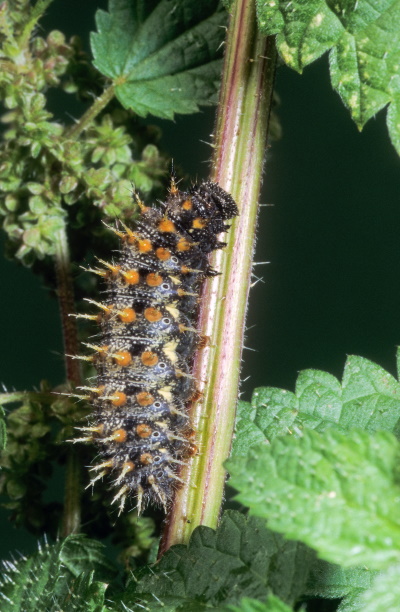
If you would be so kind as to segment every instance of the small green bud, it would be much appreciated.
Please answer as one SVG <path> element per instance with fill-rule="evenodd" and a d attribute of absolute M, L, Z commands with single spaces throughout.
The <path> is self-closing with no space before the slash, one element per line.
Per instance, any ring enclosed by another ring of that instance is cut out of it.
<path fill-rule="evenodd" d="M 17 210 L 19 202 L 18 198 L 13 194 L 9 193 L 5 198 L 5 206 L 7 210 L 11 212 L 15 212 Z"/>
<path fill-rule="evenodd" d="M 40 183 L 33 182 L 29 182 L 25 185 L 29 192 L 35 195 L 38 195 L 44 192 L 44 186 Z"/>
<path fill-rule="evenodd" d="M 43 53 L 47 48 L 47 44 L 45 40 L 41 37 L 37 37 L 33 39 L 32 44 L 32 52 L 37 55 L 39 55 Z"/>
<path fill-rule="evenodd" d="M 67 213 L 59 208 L 59 215 L 51 216 L 45 220 L 45 222 L 41 224 L 42 235 L 47 238 L 53 240 L 55 239 L 55 234 L 61 230 L 65 229 L 65 224 L 64 217 Z M 55 211 L 54 207 L 51 211 Z"/>
<path fill-rule="evenodd" d="M 21 261 L 25 266 L 29 267 L 34 263 L 35 259 L 34 252 L 33 254 L 32 248 L 24 244 L 22 244 L 17 251 L 15 255 L 15 257 Z"/>
<path fill-rule="evenodd" d="M 91 161 L 94 163 L 98 163 L 104 154 L 105 150 L 106 150 L 104 146 L 97 146 L 93 151 L 91 157 Z"/>
<path fill-rule="evenodd" d="M 77 186 L 78 185 L 78 181 L 76 177 L 74 176 L 64 175 L 59 184 L 59 189 L 61 194 L 67 194 L 74 190 Z"/>
<path fill-rule="evenodd" d="M 118 147 L 119 148 L 115 149 L 116 159 L 118 162 L 127 164 L 132 163 L 132 155 L 130 147 L 126 145 Z"/>
<path fill-rule="evenodd" d="M 147 144 L 149 145 L 146 145 L 142 152 L 141 158 L 142 156 L 143 161 L 150 163 L 155 163 L 159 161 L 160 156 L 158 148 L 155 145 L 151 144 Z"/>
<path fill-rule="evenodd" d="M 130 169 L 128 178 L 132 181 L 135 186 L 135 188 L 145 193 L 150 192 L 153 186 L 153 182 L 146 172 L 144 167 L 143 169 L 143 164 L 137 163 L 132 165 Z"/>
<path fill-rule="evenodd" d="M 110 166 L 111 166 L 115 163 L 116 159 L 116 155 L 115 150 L 111 149 L 110 149 L 106 151 L 103 157 L 103 161 L 105 165 Z"/>
<path fill-rule="evenodd" d="M 33 248 L 37 247 L 40 241 L 41 236 L 40 234 L 40 230 L 38 227 L 34 227 L 24 231 L 23 240 L 26 246 L 33 247 Z"/>
<path fill-rule="evenodd" d="M 36 141 L 34 143 L 33 141 L 30 148 L 32 157 L 35 159 L 39 156 L 42 148 L 42 144 Z"/>
<path fill-rule="evenodd" d="M 81 195 L 79 192 L 75 191 L 72 192 L 67 194 L 66 194 L 63 199 L 66 205 L 72 205 L 74 204 L 80 199 Z"/>
<path fill-rule="evenodd" d="M 32 212 L 37 215 L 41 215 L 41 214 L 45 213 L 48 207 L 45 200 L 41 196 L 37 195 L 38 196 L 32 196 L 29 200 L 29 207 Z"/>
<path fill-rule="evenodd" d="M 106 168 L 102 168 L 98 169 L 91 169 L 85 174 L 84 179 L 86 183 L 89 187 L 102 188 L 106 188 L 111 181 L 112 177 L 110 171 Z"/>
<path fill-rule="evenodd" d="M 37 93 L 39 94 L 34 95 L 31 100 L 31 105 L 30 103 L 32 113 L 37 113 L 42 110 L 45 106 L 46 102 L 45 96 L 43 94 Z M 45 114 L 48 115 L 48 113 Z"/>
<path fill-rule="evenodd" d="M 53 30 L 55 31 L 50 32 L 48 36 L 47 37 L 47 42 L 49 46 L 57 47 L 65 44 L 65 37 L 63 33 L 57 30 Z"/>
<path fill-rule="evenodd" d="M 121 178 L 124 174 L 126 170 L 126 164 L 121 163 L 117 163 L 113 165 L 112 169 L 113 175 L 117 178 Z"/>
<path fill-rule="evenodd" d="M 109 204 L 104 207 L 104 209 L 106 213 L 109 217 L 121 217 L 121 208 L 117 206 L 114 204 Z"/>

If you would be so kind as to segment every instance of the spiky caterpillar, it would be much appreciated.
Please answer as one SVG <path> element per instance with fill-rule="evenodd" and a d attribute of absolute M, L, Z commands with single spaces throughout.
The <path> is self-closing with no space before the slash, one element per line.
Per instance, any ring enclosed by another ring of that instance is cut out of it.
<path fill-rule="evenodd" d="M 91 270 L 105 278 L 107 286 L 103 303 L 98 304 L 100 315 L 81 315 L 96 320 L 100 325 L 100 342 L 90 346 L 95 354 L 82 358 L 93 361 L 98 373 L 96 387 L 81 387 L 91 393 L 87 396 L 94 408 L 91 426 L 83 428 L 89 434 L 80 441 L 92 441 L 98 446 L 101 462 L 90 469 L 95 473 L 90 484 L 110 473 L 118 490 L 112 502 L 118 502 L 121 512 L 128 496 L 136 495 L 138 512 L 149 502 L 167 507 L 180 480 L 179 469 L 193 452 L 193 435 L 185 405 L 196 398 L 197 390 L 191 371 L 194 354 L 202 341 L 196 328 L 199 292 L 204 279 L 215 274 L 208 261 L 209 253 L 225 245 L 216 237 L 229 228 L 224 221 L 238 215 L 238 209 L 231 196 L 215 183 L 205 182 L 186 191 L 179 191 L 173 180 L 167 200 L 158 207 L 146 207 L 140 203 L 140 215 L 134 229 L 112 230 L 120 236 L 121 246 L 118 259 L 111 263 L 101 262 L 103 269 Z"/>

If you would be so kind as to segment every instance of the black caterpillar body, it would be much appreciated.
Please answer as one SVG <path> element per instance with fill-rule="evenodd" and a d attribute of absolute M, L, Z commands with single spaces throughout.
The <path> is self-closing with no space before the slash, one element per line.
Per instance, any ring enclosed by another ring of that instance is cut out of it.
<path fill-rule="evenodd" d="M 88 396 L 94 408 L 91 426 L 83 428 L 89 435 L 81 441 L 93 441 L 99 449 L 100 463 L 91 468 L 94 474 L 91 484 L 109 473 L 118 489 L 112 502 L 118 502 L 121 512 L 128 497 L 136 495 L 138 512 L 149 502 L 167 507 L 180 480 L 180 467 L 193 452 L 193 434 L 186 409 L 186 404 L 197 397 L 196 383 L 191 374 L 193 356 L 202 341 L 196 329 L 199 290 L 204 279 L 215 274 L 208 261 L 209 252 L 224 246 L 216 237 L 229 228 L 224 221 L 238 215 L 238 209 L 231 196 L 215 183 L 205 182 L 181 193 L 173 180 L 167 200 L 157 207 L 146 207 L 139 202 L 141 213 L 134 229 L 114 230 L 122 241 L 118 260 L 112 263 L 100 262 L 105 267 L 92 271 L 105 277 L 107 285 L 104 302 L 97 305 L 101 311 L 99 315 L 81 315 L 96 320 L 100 323 L 100 342 L 90 346 L 95 354 L 83 358 L 94 362 L 98 373 L 96 387 L 81 387 L 91 392 Z"/>

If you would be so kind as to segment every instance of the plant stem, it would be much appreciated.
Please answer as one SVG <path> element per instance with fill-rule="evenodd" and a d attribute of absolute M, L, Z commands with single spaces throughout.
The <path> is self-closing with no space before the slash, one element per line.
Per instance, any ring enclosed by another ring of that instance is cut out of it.
<path fill-rule="evenodd" d="M 54 0 L 38 0 L 35 5 L 31 8 L 28 22 L 26 23 L 18 40 L 18 44 L 22 49 L 27 44 L 31 35 L 32 31 L 36 25 L 38 21 L 42 16 L 47 8 Z"/>
<path fill-rule="evenodd" d="M 64 507 L 61 531 L 61 537 L 67 537 L 68 535 L 80 532 L 81 516 L 81 503 L 80 496 L 81 474 L 81 463 L 79 451 L 76 447 L 69 448 L 66 470 L 66 478 L 64 500 Z"/>
<path fill-rule="evenodd" d="M 34 401 L 42 403 L 50 403 L 54 400 L 54 396 L 49 392 L 19 391 L 10 392 L 0 393 L 0 407 L 9 403 L 25 401 Z"/>
<path fill-rule="evenodd" d="M 69 251 L 65 230 L 60 232 L 57 242 L 56 266 L 58 293 L 64 341 L 67 380 L 76 387 L 81 384 L 81 374 L 78 360 L 72 359 L 69 355 L 76 355 L 78 350 L 77 330 L 75 320 L 68 315 L 75 310 L 73 285 L 70 273 Z M 68 455 L 65 494 L 64 511 L 62 523 L 62 534 L 64 538 L 69 534 L 78 532 L 80 528 L 81 509 L 80 494 L 81 464 L 79 457 L 79 450 L 71 447 Z M 108 104 L 115 94 L 115 89 L 113 84 L 101 94 L 76 124 L 65 131 L 65 139 L 77 139 L 84 130 L 92 123 L 95 118 Z"/>
<path fill-rule="evenodd" d="M 74 318 L 69 316 L 75 309 L 73 284 L 71 279 L 69 253 L 68 248 L 67 238 L 65 230 L 60 230 L 56 240 L 56 245 L 57 251 L 55 257 L 55 262 L 57 282 L 57 294 L 59 303 L 65 353 L 66 365 L 66 376 L 68 381 L 72 382 L 75 387 L 81 385 L 81 377 L 79 361 L 72 358 L 71 355 L 76 355 L 78 351 L 78 344 L 76 323 Z"/>
<path fill-rule="evenodd" d="M 63 333 L 67 381 L 72 383 L 75 387 L 81 385 L 81 376 L 79 362 L 70 356 L 78 353 L 78 344 L 76 324 L 74 319 L 68 315 L 75 310 L 73 285 L 71 276 L 68 246 L 65 229 L 59 231 L 56 242 L 57 250 L 55 257 L 55 264 L 57 280 L 57 289 Z M 62 536 L 64 537 L 71 533 L 79 532 L 81 511 L 80 502 L 80 470 L 79 451 L 71 447 L 68 454 L 64 510 L 62 525 Z"/>
<path fill-rule="evenodd" d="M 64 138 L 73 140 L 78 138 L 81 133 L 92 123 L 95 118 L 107 105 L 113 98 L 115 94 L 115 86 L 111 85 L 101 94 L 82 116 L 80 120 L 66 130 Z"/>
<path fill-rule="evenodd" d="M 215 252 L 211 264 L 221 275 L 206 283 L 201 299 L 200 332 L 210 338 L 209 346 L 198 352 L 194 366 L 194 375 L 205 398 L 192 408 L 192 417 L 200 452 L 180 475 L 186 484 L 177 492 L 160 549 L 161 553 L 175 543 L 187 543 L 194 528 L 200 524 L 215 528 L 218 522 L 226 474 L 223 465 L 229 454 L 234 425 L 247 300 L 251 281 L 252 262 L 257 216 L 257 202 L 260 188 L 276 62 L 274 39 L 263 37 L 257 33 L 254 2 L 247 0 L 236 0 L 227 35 L 225 60 L 216 129 L 215 150 L 212 169 L 212 178 L 233 195 L 240 208 L 240 216 L 234 222 L 228 236 L 228 246 L 223 250 Z"/>

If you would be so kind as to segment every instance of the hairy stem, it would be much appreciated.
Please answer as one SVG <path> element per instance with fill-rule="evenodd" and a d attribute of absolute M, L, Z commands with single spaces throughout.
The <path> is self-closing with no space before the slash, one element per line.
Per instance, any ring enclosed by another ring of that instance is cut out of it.
<path fill-rule="evenodd" d="M 81 501 L 80 497 L 81 475 L 81 461 L 79 451 L 76 447 L 71 447 L 69 451 L 66 470 L 66 477 L 64 499 L 64 507 L 61 530 L 61 536 L 66 537 L 71 534 L 80 532 L 81 516 Z"/>
<path fill-rule="evenodd" d="M 96 117 L 108 104 L 113 98 L 115 94 L 115 89 L 114 85 L 111 85 L 99 96 L 83 115 L 79 121 L 65 131 L 65 139 L 77 139 L 82 132 L 91 124 Z"/>
<path fill-rule="evenodd" d="M 78 350 L 77 330 L 75 320 L 69 314 L 75 312 L 73 284 L 70 273 L 70 267 L 69 254 L 66 233 L 61 231 L 57 242 L 56 265 L 58 292 L 66 358 L 66 368 L 67 380 L 75 386 L 81 385 L 81 374 L 78 360 L 71 359 L 71 355 L 76 355 Z M 71 447 L 68 454 L 65 493 L 64 511 L 62 523 L 62 533 L 64 537 L 72 533 L 76 533 L 80 530 L 81 509 L 80 488 L 81 466 L 79 450 Z M 100 112 L 105 108 L 115 95 L 115 88 L 112 84 L 94 102 L 77 123 L 65 131 L 65 139 L 77 139 L 80 135 L 93 121 Z"/>
<path fill-rule="evenodd" d="M 54 396 L 50 392 L 20 391 L 15 391 L 11 392 L 0 393 L 0 406 L 7 405 L 5 404 L 23 401 L 34 401 L 45 404 L 54 401 Z"/>
<path fill-rule="evenodd" d="M 18 41 L 19 46 L 22 48 L 27 44 L 30 38 L 32 32 L 38 21 L 42 16 L 47 8 L 54 0 L 38 0 L 35 5 L 31 8 L 28 20 L 23 29 Z"/>
<path fill-rule="evenodd" d="M 69 316 L 75 310 L 73 285 L 71 275 L 67 238 L 65 230 L 60 230 L 56 239 L 57 250 L 55 257 L 55 264 L 57 280 L 57 290 L 63 334 L 66 365 L 66 373 L 67 381 L 75 387 L 81 385 L 81 376 L 79 362 L 70 356 L 78 353 L 78 344 L 76 323 L 74 318 Z M 68 454 L 64 511 L 62 525 L 62 533 L 64 537 L 71 533 L 78 533 L 80 526 L 80 516 L 81 512 L 80 501 L 80 470 L 79 451 L 71 447 Z"/>
<path fill-rule="evenodd" d="M 260 36 L 257 32 L 254 3 L 247 0 L 236 0 L 228 31 L 225 59 L 216 129 L 215 148 L 212 169 L 212 178 L 233 195 L 240 208 L 240 215 L 234 222 L 228 236 L 228 246 L 222 251 L 216 251 L 210 263 L 222 274 L 207 282 L 201 299 L 200 332 L 210 338 L 209 345 L 198 354 L 194 367 L 194 374 L 205 399 L 193 407 L 192 415 L 200 451 L 181 475 L 186 484 L 177 493 L 161 545 L 161 553 L 175 543 L 187 543 L 194 528 L 200 524 L 216 528 L 221 505 L 226 474 L 223 465 L 229 454 L 234 425 L 247 301 L 250 285 L 257 214 L 257 202 L 260 188 L 276 61 L 276 53 L 273 39 Z"/>
<path fill-rule="evenodd" d="M 70 357 L 78 353 L 78 344 L 76 323 L 74 318 L 69 316 L 75 309 L 73 284 L 71 276 L 68 246 L 65 230 L 58 232 L 56 241 L 57 249 L 55 257 L 55 262 L 57 282 L 57 294 L 59 303 L 65 353 L 66 367 L 66 378 L 75 386 L 81 385 L 81 377 L 79 361 Z"/>

